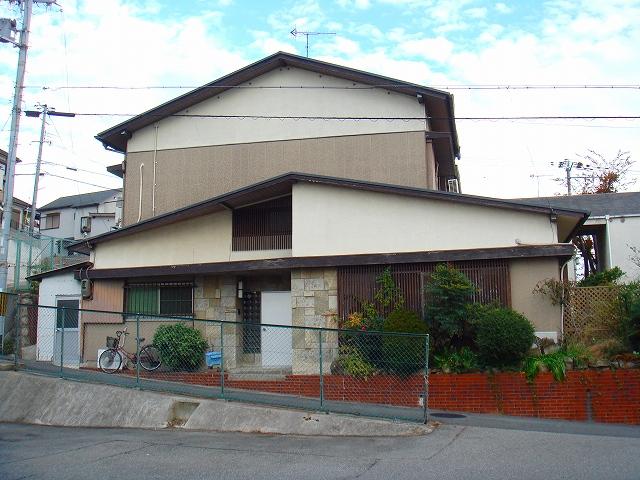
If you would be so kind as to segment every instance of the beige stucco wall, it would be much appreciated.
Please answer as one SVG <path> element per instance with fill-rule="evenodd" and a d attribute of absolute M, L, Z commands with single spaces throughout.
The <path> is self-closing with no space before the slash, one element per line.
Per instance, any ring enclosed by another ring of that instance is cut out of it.
<path fill-rule="evenodd" d="M 315 116 L 384 117 L 425 117 L 424 106 L 419 103 L 416 97 L 380 89 L 292 88 L 273 89 L 257 88 L 233 88 L 178 113 L 192 115 Z M 157 150 L 278 140 L 421 130 L 426 130 L 425 120 L 405 121 L 351 121 L 297 120 L 230 118 L 188 118 L 175 116 L 162 119 L 157 124 Z M 242 85 L 248 87 L 289 86 L 296 87 L 347 87 L 362 86 L 349 81 L 290 67 L 284 67 L 264 74 Z M 127 153 L 153 150 L 156 143 L 156 130 L 154 124 L 135 132 L 127 145 Z"/>
<path fill-rule="evenodd" d="M 291 255 L 291 250 L 268 250 L 245 252 L 231 252 L 232 224 L 231 212 L 225 211 L 186 220 L 99 244 L 93 253 L 94 268 L 116 268 L 150 266 L 174 265 L 256 259 L 277 258 Z"/>
<path fill-rule="evenodd" d="M 345 136 L 210 146 L 157 151 L 156 161 L 155 215 L 170 211 L 279 175 L 293 171 L 314 174 L 356 179 L 424 188 L 436 188 L 435 166 L 432 145 L 425 142 L 424 130 L 399 133 Z M 127 154 L 126 165 L 124 207 L 124 225 L 137 223 L 140 203 L 140 165 L 144 164 L 142 171 L 142 220 L 154 216 L 152 195 L 154 153 L 147 151 Z M 312 127 L 309 132 L 317 133 Z"/>
<path fill-rule="evenodd" d="M 517 240 L 523 243 L 544 244 L 557 242 L 555 228 L 547 215 L 496 208 L 462 204 L 457 202 L 424 199 L 314 184 L 299 183 L 293 186 L 293 229 L 292 256 L 325 255 L 443 250 L 515 246 Z"/>
<path fill-rule="evenodd" d="M 561 308 L 551 304 L 548 297 L 532 293 L 537 283 L 549 278 L 559 280 L 559 268 L 558 259 L 552 258 L 539 258 L 535 259 L 519 259 L 510 261 L 511 299 L 513 309 L 525 315 L 534 325 L 536 332 L 561 332 Z"/>

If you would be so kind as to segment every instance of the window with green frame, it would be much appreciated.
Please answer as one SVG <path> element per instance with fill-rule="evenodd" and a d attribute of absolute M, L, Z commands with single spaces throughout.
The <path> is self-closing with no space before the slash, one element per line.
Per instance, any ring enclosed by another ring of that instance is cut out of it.
<path fill-rule="evenodd" d="M 132 313 L 139 313 L 145 315 L 168 315 L 189 316 L 193 316 L 193 284 L 189 283 L 156 283 L 152 284 L 130 284 L 126 286 L 126 311 Z"/>

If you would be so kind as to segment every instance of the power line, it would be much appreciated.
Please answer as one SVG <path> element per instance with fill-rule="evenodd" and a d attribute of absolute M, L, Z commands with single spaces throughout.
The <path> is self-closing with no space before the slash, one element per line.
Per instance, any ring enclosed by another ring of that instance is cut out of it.
<path fill-rule="evenodd" d="M 226 114 L 222 115 L 204 114 L 159 114 L 147 113 L 143 116 L 162 118 L 170 117 L 189 118 L 232 119 L 254 119 L 259 120 L 263 119 L 288 120 L 325 120 L 348 121 L 410 121 L 443 120 L 493 121 L 520 121 L 543 120 L 639 120 L 640 116 L 636 115 L 543 115 L 521 116 L 468 116 L 464 117 L 436 116 L 406 117 L 374 116 L 319 116 L 297 115 L 262 115 L 246 114 L 240 115 Z M 87 116 L 135 117 L 141 114 L 121 113 L 110 113 L 85 112 L 76 114 L 76 116 Z"/>
<path fill-rule="evenodd" d="M 101 185 L 91 183 L 66 177 L 53 174 L 52 173 L 44 172 L 45 175 L 54 177 L 74 182 L 88 185 L 109 190 L 112 190 L 118 187 L 108 187 Z"/>
<path fill-rule="evenodd" d="M 341 86 L 287 85 L 169 85 L 126 86 L 112 85 L 70 85 L 60 86 L 30 85 L 24 87 L 31 89 L 56 90 L 78 89 L 123 90 L 150 90 L 201 89 L 217 89 L 221 88 L 228 89 L 303 89 L 338 90 L 364 90 L 406 87 L 406 85 L 395 83 L 383 84 Z M 497 84 L 459 85 L 431 85 L 425 88 L 452 90 L 566 90 L 570 89 L 581 90 L 601 89 L 606 90 L 640 90 L 640 84 L 581 84 L 540 85 L 512 84 L 501 85 Z"/>
<path fill-rule="evenodd" d="M 66 168 L 68 170 L 74 171 L 78 171 L 92 174 L 104 176 L 110 178 L 114 178 L 113 174 L 98 172 L 84 169 L 76 167 L 72 167 L 64 164 L 53 162 L 45 161 L 40 162 L 43 164 L 57 166 Z M 26 166 L 33 165 L 36 163 L 20 163 L 19 166 Z"/>

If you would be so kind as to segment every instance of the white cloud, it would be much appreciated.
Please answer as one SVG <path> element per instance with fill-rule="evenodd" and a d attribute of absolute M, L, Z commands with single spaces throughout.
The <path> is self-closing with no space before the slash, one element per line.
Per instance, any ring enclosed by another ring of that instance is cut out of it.
<path fill-rule="evenodd" d="M 505 4 L 505 3 L 500 2 L 495 4 L 495 10 L 500 13 L 505 14 L 511 13 L 513 10 L 513 8 Z"/>
<path fill-rule="evenodd" d="M 465 14 L 470 17 L 476 19 L 480 19 L 485 18 L 487 13 L 487 9 L 484 7 L 475 7 L 477 8 L 472 8 L 465 10 Z"/>
<path fill-rule="evenodd" d="M 285 42 L 271 36 L 269 32 L 260 31 L 252 32 L 256 40 L 251 45 L 252 47 L 257 49 L 262 53 L 266 55 L 270 55 L 280 51 L 296 54 L 299 53 L 296 47 L 289 42 Z"/>
<path fill-rule="evenodd" d="M 414 40 L 409 40 L 399 44 L 397 49 L 405 55 L 418 56 L 430 60 L 434 60 L 440 62 L 444 62 L 448 60 L 452 52 L 453 52 L 454 44 L 444 37 L 439 37 Z"/>

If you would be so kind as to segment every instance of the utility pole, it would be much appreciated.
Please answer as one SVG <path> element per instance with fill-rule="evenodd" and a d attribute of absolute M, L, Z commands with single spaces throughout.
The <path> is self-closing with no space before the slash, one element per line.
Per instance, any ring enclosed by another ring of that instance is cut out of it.
<path fill-rule="evenodd" d="M 0 41 L 7 43 L 12 43 L 19 48 L 18 62 L 14 92 L 10 138 L 7 160 L 5 189 L 3 199 L 2 234 L 0 238 L 0 291 L 6 291 L 8 271 L 8 253 L 13 201 L 14 180 L 17 144 L 20 120 L 20 114 L 24 85 L 24 80 L 33 3 L 40 3 L 49 5 L 54 4 L 56 0 L 22 0 L 23 12 L 22 25 L 19 40 L 16 44 L 11 38 L 1 37 Z"/>
<path fill-rule="evenodd" d="M 39 144 L 38 154 L 36 162 L 36 166 L 32 199 L 32 204 L 29 225 L 29 236 L 33 234 L 37 200 L 38 188 L 41 164 L 42 159 L 43 145 L 45 142 L 46 117 L 49 116 L 75 117 L 75 113 L 58 112 L 44 104 L 45 105 L 41 105 L 41 110 L 34 110 L 24 111 L 27 117 L 37 118 L 42 114 L 41 130 Z"/>
<path fill-rule="evenodd" d="M 564 169 L 566 174 L 567 194 L 569 196 L 573 195 L 572 194 L 571 182 L 573 178 L 587 178 L 583 176 L 577 177 L 571 175 L 572 170 L 575 168 L 579 170 L 590 170 L 591 165 L 581 162 L 577 162 L 567 159 L 562 160 L 564 161 L 558 162 L 557 166 Z M 555 162 L 551 162 L 552 167 Z"/>

